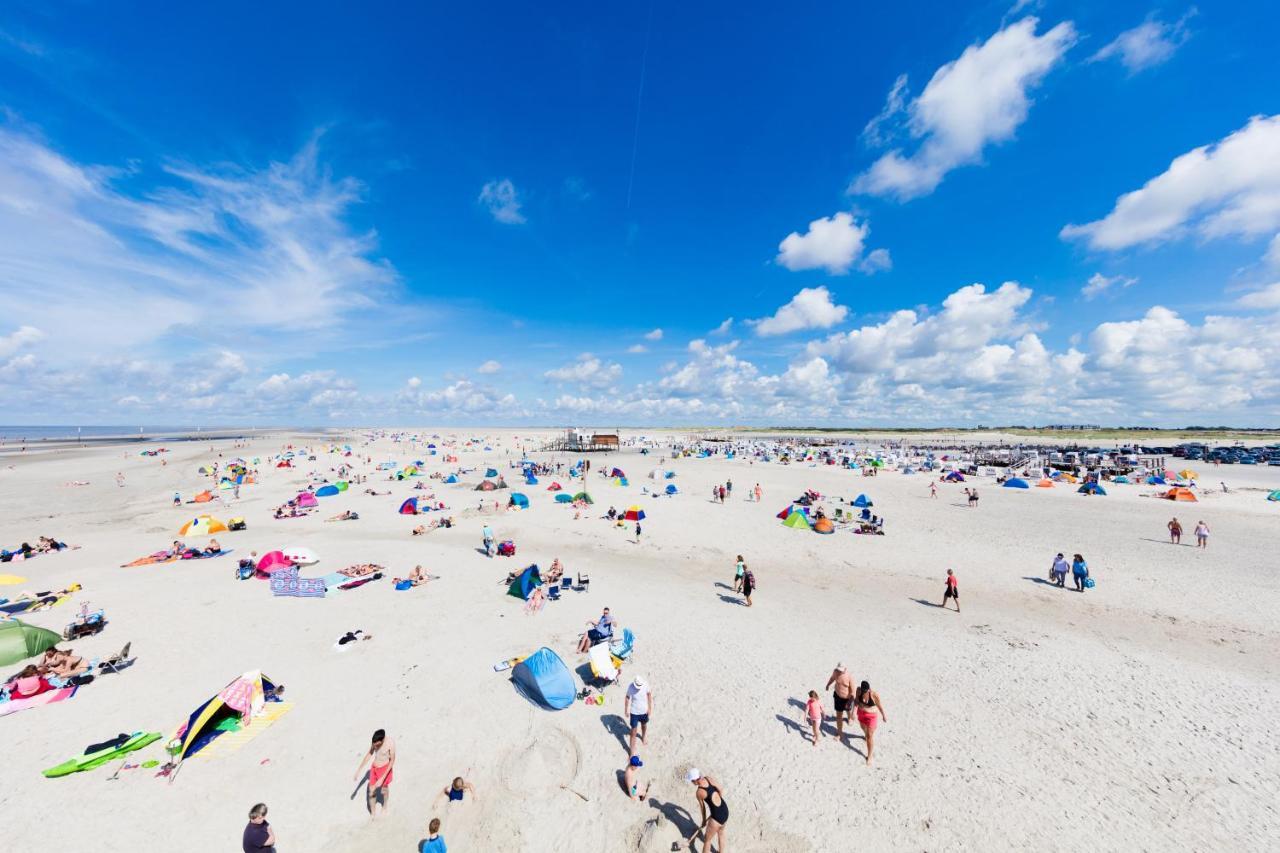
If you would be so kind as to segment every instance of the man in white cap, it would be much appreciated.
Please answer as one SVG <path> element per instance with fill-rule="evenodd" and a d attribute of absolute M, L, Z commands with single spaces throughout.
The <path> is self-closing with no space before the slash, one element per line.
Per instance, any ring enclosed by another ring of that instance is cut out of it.
<path fill-rule="evenodd" d="M 636 749 L 637 732 L 641 744 L 646 744 L 647 727 L 654 704 L 654 696 L 644 677 L 637 675 L 627 690 L 624 701 L 624 716 L 628 717 L 630 730 L 629 747 L 629 755 L 635 755 Z"/>
<path fill-rule="evenodd" d="M 846 718 L 852 719 L 852 709 L 855 687 L 852 677 L 843 663 L 837 663 L 826 685 L 830 689 L 834 683 L 833 700 L 837 726 L 837 740 L 843 740 L 843 726 Z"/>
<path fill-rule="evenodd" d="M 705 829 L 703 849 L 703 853 L 709 853 L 712 841 L 716 841 L 718 850 L 723 851 L 725 847 L 725 825 L 729 816 L 728 809 L 722 794 L 723 789 L 717 781 L 711 777 L 703 775 L 699 769 L 691 768 L 686 775 L 686 781 L 698 788 L 696 793 L 701 815 L 701 822 L 688 838 L 688 843 L 692 844 L 698 833 Z"/>

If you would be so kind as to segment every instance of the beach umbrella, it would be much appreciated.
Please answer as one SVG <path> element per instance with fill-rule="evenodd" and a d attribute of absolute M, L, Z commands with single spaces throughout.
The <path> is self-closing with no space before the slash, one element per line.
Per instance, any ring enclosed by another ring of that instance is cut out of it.
<path fill-rule="evenodd" d="M 280 550 L 282 554 L 295 564 L 308 565 L 316 563 L 319 559 L 311 549 L 299 546 L 288 546 Z"/>
<path fill-rule="evenodd" d="M 639 521 L 645 519 L 646 516 L 644 511 L 639 505 L 633 505 L 625 511 L 624 519 L 628 521 Z"/>
<path fill-rule="evenodd" d="M 221 521 L 209 515 L 201 515 L 183 525 L 179 532 L 180 536 L 205 536 L 228 531 L 227 526 Z"/>

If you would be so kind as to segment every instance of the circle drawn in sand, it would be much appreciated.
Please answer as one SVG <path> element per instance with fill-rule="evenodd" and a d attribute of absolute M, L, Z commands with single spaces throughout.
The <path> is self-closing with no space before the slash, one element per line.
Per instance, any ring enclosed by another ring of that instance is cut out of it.
<path fill-rule="evenodd" d="M 504 784 L 512 796 L 521 799 L 539 798 L 554 792 L 558 793 L 561 785 L 570 785 L 578 774 L 581 761 L 581 747 L 575 737 L 558 728 L 552 728 L 537 734 L 528 744 L 509 751 L 502 763 L 502 776 Z"/>

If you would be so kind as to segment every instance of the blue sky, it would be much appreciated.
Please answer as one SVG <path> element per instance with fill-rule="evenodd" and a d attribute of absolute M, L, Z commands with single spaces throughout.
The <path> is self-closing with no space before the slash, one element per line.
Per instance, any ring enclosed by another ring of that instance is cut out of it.
<path fill-rule="evenodd" d="M 215 16 L 160 4 L 8 3 L 0 12 L 0 383 L 13 423 L 737 424 L 1216 423 L 1275 425 L 1280 405 L 1280 63 L 1273 45 L 1280 9 L 1262 2 L 1200 8 L 1185 3 L 1045 2 L 889 9 L 765 4 L 496 4 L 473 8 L 324 3 L 224 4 Z"/>

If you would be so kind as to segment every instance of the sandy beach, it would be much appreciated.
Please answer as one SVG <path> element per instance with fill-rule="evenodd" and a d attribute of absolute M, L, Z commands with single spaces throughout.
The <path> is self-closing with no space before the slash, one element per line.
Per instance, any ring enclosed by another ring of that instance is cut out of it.
<path fill-rule="evenodd" d="M 236 850 L 250 805 L 267 802 L 281 852 L 413 850 L 435 816 L 451 851 L 666 851 L 692 831 L 699 811 L 685 771 L 694 766 L 720 781 L 730 813 L 726 836 L 734 853 L 868 850 L 1262 850 L 1280 847 L 1280 741 L 1273 730 L 1280 689 L 1276 537 L 1280 504 L 1264 500 L 1278 468 L 1230 466 L 1208 472 L 1199 503 L 1160 501 L 1151 486 L 1113 486 L 1106 497 L 1083 497 L 1072 486 L 1014 491 L 979 476 L 980 507 L 968 508 L 960 486 L 888 470 L 873 478 L 834 466 L 620 452 L 591 454 L 586 484 L 596 503 L 579 520 L 545 488 L 559 475 L 529 487 L 509 465 L 547 436 L 520 430 L 421 430 L 417 446 L 349 431 L 327 442 L 286 435 L 173 444 L 158 458 L 113 445 L 0 458 L 0 544 L 10 548 L 45 534 L 79 547 L 2 566 L 27 580 L 0 593 L 84 586 L 65 603 L 22 619 L 60 632 L 85 601 L 106 611 L 107 629 L 69 645 L 87 658 L 105 658 L 130 641 L 136 664 L 82 686 L 71 699 L 4 717 L 6 765 L 0 796 L 11 850 Z M 168 761 L 163 746 L 197 706 L 251 669 L 285 686 L 290 711 L 235 748 L 187 759 L 174 781 L 118 762 L 53 780 L 40 772 L 122 732 L 160 731 L 164 738 L 127 759 Z M 551 712 L 528 703 L 494 663 L 549 647 L 581 675 L 578 636 L 605 606 L 637 639 L 620 684 L 604 688 L 604 701 Z M 363 561 L 386 566 L 387 578 L 322 598 L 273 597 L 265 580 L 236 580 L 237 559 L 291 545 L 310 547 L 321 559 L 301 573 L 317 577 Z M 841 744 L 830 718 L 815 749 L 803 711 L 810 689 L 833 711 L 827 679 L 838 661 L 879 692 L 885 712 L 869 767 L 860 731 Z M 808 488 L 830 509 L 865 492 L 886 519 L 886 536 L 820 535 L 784 527 L 775 515 Z M 168 547 L 188 519 L 203 512 L 246 519 L 247 529 L 216 536 L 231 555 L 124 569 L 121 564 Z M 629 802 L 619 781 L 628 757 L 622 695 L 636 674 L 651 684 L 655 703 L 640 779 L 653 783 L 643 803 Z M 508 572 L 558 559 L 591 582 L 530 615 L 502 582 Z M 389 815 L 371 820 L 353 774 L 376 728 L 385 728 L 398 749 Z M 209 504 L 172 506 L 211 485 L 196 469 L 221 459 L 258 457 L 261 481 Z M 274 508 L 346 461 L 368 477 L 302 518 L 272 519 Z M 1083 553 L 1098 585 L 1082 594 L 1049 585 L 1046 574 L 1055 553 Z M 431 493 L 447 504 L 456 526 L 412 537 L 409 530 L 442 514 L 398 515 L 402 500 Z M 389 482 L 378 461 L 424 459 L 424 474 L 477 468 L 454 486 L 424 477 Z M 492 511 L 509 493 L 472 491 L 488 466 L 529 497 L 528 510 Z M 599 516 L 636 503 L 646 510 L 642 540 Z M 493 449 L 459 448 L 457 464 L 423 449 L 432 433 L 437 444 L 482 435 Z M 749 609 L 732 587 L 736 555 L 743 554 L 759 584 Z M 479 548 L 483 524 L 518 547 L 514 558 L 486 557 Z M 435 798 L 459 774 L 473 784 L 477 795 L 450 805 Z M 674 470 L 680 494 L 651 498 L 653 467 Z M 958 575 L 963 612 L 940 609 L 947 568 Z M 397 592 L 390 579 L 421 565 L 438 580 Z M 291 444 L 317 453 L 281 469 L 271 459 Z M 1197 549 L 1190 531 L 1201 518 L 1211 526 L 1210 548 Z M 1165 524 L 1176 514 L 1187 530 L 1180 547 L 1169 544 Z M 596 472 L 616 466 L 629 473 L 629 486 L 610 485 Z M 335 639 L 358 628 L 374 636 L 337 651 Z M 734 490 L 725 504 L 710 500 L 712 486 L 732 479 Z M 573 462 L 568 454 L 530 453 L 535 462 Z M 324 522 L 347 509 L 358 521 Z M 327 452 L 350 442 L 355 456 Z M 757 482 L 764 501 L 746 500 Z"/>

